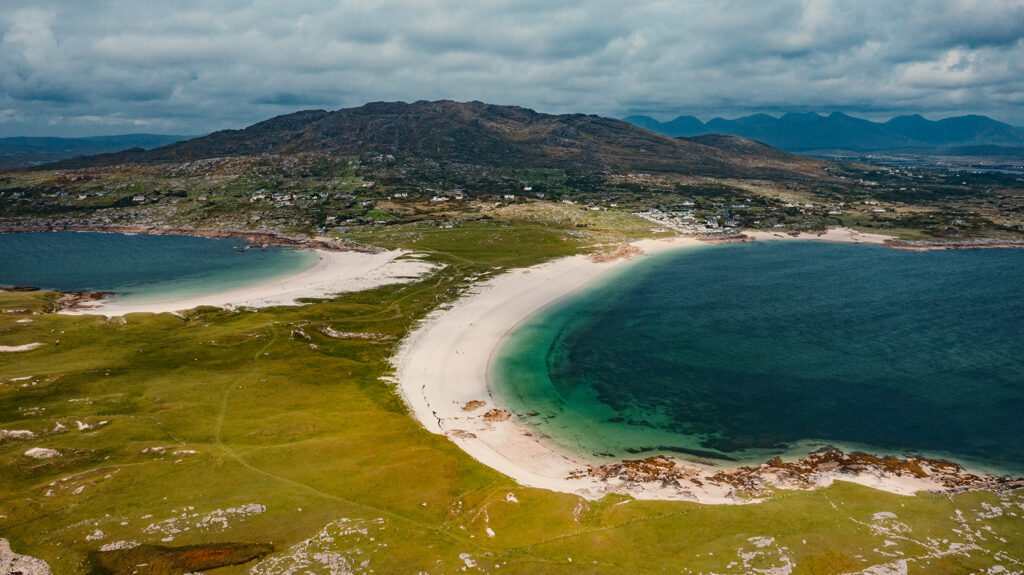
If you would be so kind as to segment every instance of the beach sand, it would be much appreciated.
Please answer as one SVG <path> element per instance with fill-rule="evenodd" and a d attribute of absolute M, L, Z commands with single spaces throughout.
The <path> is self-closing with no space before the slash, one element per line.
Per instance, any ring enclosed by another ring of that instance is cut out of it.
<path fill-rule="evenodd" d="M 163 300 L 141 301 L 119 301 L 116 297 L 83 304 L 76 309 L 62 312 L 69 314 L 99 314 L 111 317 L 140 312 L 160 313 L 182 311 L 200 306 L 233 307 L 264 307 L 295 304 L 298 298 L 327 298 L 338 293 L 364 290 L 388 284 L 404 282 L 432 271 L 436 265 L 408 256 L 408 252 L 397 250 L 374 253 L 315 250 L 319 260 L 313 267 L 293 275 L 242 288 L 199 296 Z"/>
<path fill-rule="evenodd" d="M 393 361 L 397 386 L 414 416 L 432 433 L 444 434 L 475 459 L 515 479 L 520 484 L 576 494 L 591 499 L 616 491 L 642 499 L 678 499 L 714 503 L 751 503 L 749 497 L 736 497 L 732 486 L 707 480 L 722 469 L 686 463 L 686 476 L 699 479 L 672 486 L 658 481 L 627 481 L 616 477 L 599 479 L 587 471 L 597 464 L 563 451 L 517 422 L 515 414 L 510 417 L 495 402 L 488 379 L 490 360 L 501 340 L 522 321 L 554 302 L 569 295 L 632 260 L 668 250 L 701 245 L 706 243 L 694 238 L 677 237 L 663 240 L 643 240 L 632 244 L 632 257 L 610 261 L 579 255 L 524 269 L 513 270 L 486 282 L 447 309 L 435 311 L 404 342 Z M 814 480 L 824 486 L 838 478 L 897 493 L 909 494 L 919 490 L 941 488 L 935 480 L 888 476 L 872 470 L 861 474 L 819 474 Z M 878 244 L 888 238 L 839 228 L 822 234 L 789 235 L 761 232 L 745 233 L 756 240 L 781 239 L 801 239 Z"/>

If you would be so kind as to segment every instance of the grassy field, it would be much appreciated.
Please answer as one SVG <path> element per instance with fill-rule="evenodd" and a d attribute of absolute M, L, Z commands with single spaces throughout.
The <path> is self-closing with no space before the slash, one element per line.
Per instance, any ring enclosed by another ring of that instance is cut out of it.
<path fill-rule="evenodd" d="M 1024 494 L 973 493 L 903 497 L 844 483 L 813 492 L 781 491 L 769 502 L 744 506 L 710 506 L 676 502 L 643 502 L 615 496 L 591 503 L 576 496 L 526 488 L 472 460 L 444 438 L 422 430 L 385 379 L 395 347 L 426 313 L 458 297 L 477 279 L 505 268 L 524 266 L 648 233 L 648 224 L 614 213 L 550 208 L 512 207 L 502 217 L 455 224 L 449 229 L 425 223 L 372 228 L 351 235 L 354 242 L 414 249 L 446 267 L 421 281 L 345 295 L 305 306 L 234 312 L 203 308 L 178 316 L 141 314 L 112 318 L 42 314 L 55 296 L 48 293 L 0 293 L 0 345 L 44 344 L 33 351 L 0 354 L 0 429 L 31 431 L 34 438 L 0 438 L 0 536 L 9 539 L 15 551 L 46 559 L 56 573 L 456 573 L 902 573 L 975 573 L 1020 572 L 1024 567 Z M 58 450 L 59 456 L 38 460 L 24 454 L 33 447 Z M 325 328 L 366 338 L 330 338 Z"/>

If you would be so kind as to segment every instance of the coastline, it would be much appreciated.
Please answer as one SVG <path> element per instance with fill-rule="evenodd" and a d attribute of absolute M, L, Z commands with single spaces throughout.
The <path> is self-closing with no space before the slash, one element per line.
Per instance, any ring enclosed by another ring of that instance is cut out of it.
<path fill-rule="evenodd" d="M 604 277 L 607 273 L 642 255 L 720 242 L 682 237 L 659 240 L 642 240 L 616 252 L 624 257 L 575 256 L 508 272 L 488 281 L 449 308 L 436 311 L 404 341 L 393 361 L 398 389 L 413 415 L 431 432 L 446 436 L 472 457 L 523 484 L 597 499 L 609 493 L 623 493 L 639 499 L 689 500 L 704 503 L 752 503 L 770 495 L 772 488 L 804 489 L 830 485 L 835 480 L 850 481 L 907 496 L 921 490 L 944 492 L 978 488 L 998 489 L 1022 486 L 1015 480 L 971 473 L 954 464 L 920 458 L 899 460 L 825 450 L 793 463 L 772 460 L 758 467 L 720 468 L 658 456 L 603 465 L 564 451 L 538 436 L 495 401 L 488 373 L 492 355 L 506 334 L 538 311 Z M 837 228 L 819 234 L 797 235 L 767 232 L 746 232 L 745 237 L 725 241 L 744 241 L 796 239 L 884 245 L 890 237 Z"/>
<path fill-rule="evenodd" d="M 328 298 L 338 293 L 363 290 L 394 283 L 400 283 L 425 274 L 435 269 L 436 265 L 417 259 L 399 259 L 410 252 L 399 250 L 370 252 L 358 251 L 332 251 L 316 249 L 315 253 L 319 260 L 314 266 L 298 273 L 265 281 L 254 285 L 202 295 L 147 301 L 120 301 L 116 298 L 84 301 L 60 312 L 71 315 L 97 314 L 113 317 L 133 313 L 153 313 L 176 312 L 202 306 L 212 306 L 225 308 L 244 307 L 266 307 L 284 305 L 296 305 L 299 298 Z"/>
<path fill-rule="evenodd" d="M 174 235 L 215 238 L 239 238 L 261 247 L 286 247 L 304 249 L 313 249 L 325 251 L 377 253 L 385 250 L 370 246 L 359 246 L 340 242 L 332 238 L 321 236 L 311 238 L 287 236 L 273 232 L 254 232 L 243 230 L 222 230 L 181 228 L 154 226 L 87 225 L 49 225 L 45 226 L 20 226 L 0 228 L 0 233 L 29 233 L 66 231 L 71 232 L 89 232 L 131 234 Z"/>

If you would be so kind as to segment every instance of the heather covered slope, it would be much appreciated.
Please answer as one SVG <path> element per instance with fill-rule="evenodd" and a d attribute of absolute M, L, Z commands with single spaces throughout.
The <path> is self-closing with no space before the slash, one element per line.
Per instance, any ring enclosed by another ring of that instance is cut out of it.
<path fill-rule="evenodd" d="M 421 161 L 503 167 L 549 168 L 606 173 L 641 171 L 727 177 L 784 177 L 791 174 L 818 174 L 819 164 L 796 156 L 776 153 L 734 155 L 727 150 L 695 141 L 674 140 L 617 120 L 584 114 L 550 115 L 519 107 L 491 105 L 479 102 L 422 101 L 414 103 L 376 103 L 330 112 L 310 110 L 272 118 L 241 130 L 229 130 L 147 151 L 137 150 L 70 161 L 57 166 L 66 168 L 129 163 L 169 163 L 216 157 L 314 152 L 353 157 L 390 156 L 400 162 Z"/>

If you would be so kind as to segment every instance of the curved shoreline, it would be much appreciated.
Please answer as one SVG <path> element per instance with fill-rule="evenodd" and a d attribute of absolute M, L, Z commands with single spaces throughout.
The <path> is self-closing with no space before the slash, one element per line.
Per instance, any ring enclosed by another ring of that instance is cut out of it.
<path fill-rule="evenodd" d="M 319 261 L 311 267 L 296 273 L 266 280 L 253 285 L 200 295 L 141 301 L 120 301 L 116 298 L 86 301 L 59 312 L 71 315 L 97 314 L 113 317 L 133 313 L 151 313 L 176 312 L 203 306 L 210 306 L 226 308 L 243 307 L 258 308 L 283 305 L 297 305 L 300 298 L 328 298 L 343 292 L 359 291 L 393 283 L 400 283 L 435 270 L 436 265 L 417 259 L 398 259 L 409 252 L 400 250 L 384 251 L 373 253 L 350 251 L 330 251 L 313 249 Z"/>
<path fill-rule="evenodd" d="M 630 260 L 575 256 L 524 269 L 513 270 L 489 281 L 447 309 L 436 311 L 405 340 L 393 360 L 398 388 L 411 412 L 429 431 L 447 436 L 469 455 L 523 484 L 597 499 L 609 493 L 622 493 L 641 499 L 691 500 L 706 503 L 750 503 L 770 494 L 770 488 L 810 488 L 829 485 L 835 480 L 851 481 L 898 494 L 911 494 L 923 490 L 944 492 L 976 488 L 1004 489 L 1024 486 L 1020 481 L 970 473 L 957 465 L 920 458 L 898 460 L 826 450 L 790 464 L 777 459 L 760 466 L 729 469 L 679 462 L 662 456 L 602 465 L 559 449 L 495 403 L 489 379 L 490 358 L 506 334 L 531 315 L 581 289 Z M 763 232 L 748 233 L 748 239 L 799 239 L 880 244 L 890 238 L 839 228 L 819 235 L 793 236 Z M 708 243 L 692 238 L 636 241 L 623 255 L 660 252 Z"/>
<path fill-rule="evenodd" d="M 225 289 L 200 295 L 172 296 L 154 299 L 119 301 L 115 292 L 63 292 L 58 312 L 69 315 L 97 314 L 112 317 L 133 313 L 172 313 L 204 306 L 228 308 L 243 307 L 258 308 L 285 305 L 299 305 L 297 300 L 305 298 L 329 298 L 339 293 L 370 289 L 384 285 L 409 281 L 437 269 L 437 265 L 416 258 L 402 259 L 409 251 L 347 245 L 328 237 L 300 238 L 283 236 L 272 233 L 229 230 L 210 230 L 147 226 L 28 226 L 0 228 L 0 233 L 85 232 L 120 234 L 174 235 L 211 238 L 240 238 L 259 247 L 283 247 L 312 251 L 320 261 L 298 272 L 262 280 L 247 286 Z M 12 289 L 28 289 L 14 285 Z"/>

